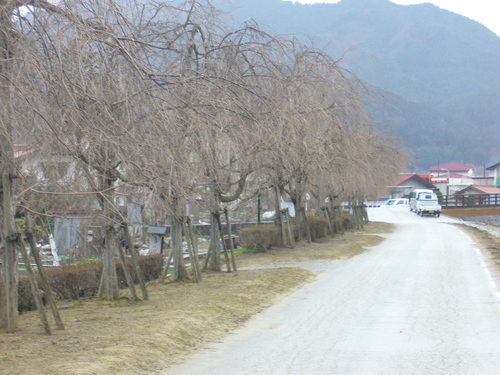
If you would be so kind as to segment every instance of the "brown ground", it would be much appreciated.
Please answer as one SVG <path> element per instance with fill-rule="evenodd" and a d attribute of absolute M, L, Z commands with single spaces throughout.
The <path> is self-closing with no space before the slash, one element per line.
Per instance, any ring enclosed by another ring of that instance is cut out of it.
<path fill-rule="evenodd" d="M 460 224 L 460 228 L 471 235 L 487 257 L 495 269 L 498 275 L 500 275 L 500 238 L 494 236 L 485 231 L 472 227 L 465 225 Z M 500 231 L 500 228 L 491 226 L 491 228 L 495 229 Z"/>
<path fill-rule="evenodd" d="M 63 302 L 60 311 L 66 330 L 62 331 L 53 330 L 53 336 L 44 336 L 35 311 L 20 317 L 20 331 L 14 334 L 0 333 L 0 374 L 97 374 L 101 375 L 118 374 L 150 374 L 158 372 L 179 361 L 187 354 L 221 338 L 276 301 L 315 277 L 314 273 L 299 268 L 246 269 L 231 273 L 204 273 L 202 283 L 149 283 L 150 300 L 137 303 L 130 302 L 124 290 L 123 298 L 116 302 L 107 302 L 95 299 L 76 302 Z M 389 224 L 375 222 L 366 226 L 364 231 L 350 232 L 336 238 L 308 245 L 299 245 L 294 249 L 274 249 L 262 254 L 245 254 L 237 257 L 238 267 L 317 260 L 347 259 L 383 241 L 383 233 L 391 232 L 393 227 Z M 488 237 L 478 232 L 479 237 L 486 248 L 495 249 L 497 258 L 500 250 L 500 242 L 489 242 Z"/>

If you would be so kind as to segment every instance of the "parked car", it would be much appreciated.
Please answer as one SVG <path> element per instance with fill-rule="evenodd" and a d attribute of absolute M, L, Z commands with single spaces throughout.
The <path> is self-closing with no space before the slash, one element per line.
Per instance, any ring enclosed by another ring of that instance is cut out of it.
<path fill-rule="evenodd" d="M 382 204 L 381 207 L 381 208 L 392 207 L 408 207 L 409 205 L 409 200 L 406 198 L 391 198 L 393 199 L 389 199 Z"/>

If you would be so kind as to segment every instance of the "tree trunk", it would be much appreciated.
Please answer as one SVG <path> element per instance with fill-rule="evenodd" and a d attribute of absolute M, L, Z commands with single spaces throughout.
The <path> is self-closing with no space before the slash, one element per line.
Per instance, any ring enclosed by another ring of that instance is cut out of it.
<path fill-rule="evenodd" d="M 188 273 L 184 263 L 182 239 L 183 217 L 185 216 L 181 206 L 182 203 L 180 199 L 176 197 L 172 197 L 172 203 L 173 213 L 171 216 L 171 247 L 172 255 L 174 262 L 174 267 L 173 280 L 182 280 L 189 279 Z"/>
<path fill-rule="evenodd" d="M 25 264 L 26 271 L 32 292 L 36 307 L 46 334 L 51 336 L 51 331 L 50 326 L 48 322 L 45 309 L 43 303 L 38 284 L 35 278 L 35 274 L 33 269 L 31 266 L 30 260 L 24 242 L 20 236 L 22 246 L 20 246 L 21 253 Z"/>
<path fill-rule="evenodd" d="M 281 246 L 284 247 L 286 246 L 286 238 L 285 227 L 283 222 L 283 218 L 281 210 L 281 195 L 282 189 L 278 186 L 276 186 L 275 189 L 276 193 L 275 210 L 275 221 L 280 237 Z"/>
<path fill-rule="evenodd" d="M 2 204 L 1 218 L 2 222 L 1 231 L 3 248 L 2 257 L 2 292 L 0 298 L 0 327 L 9 332 L 15 331 L 18 327 L 18 257 L 19 235 L 15 232 L 13 201 L 13 184 L 14 168 L 13 164 L 14 158 L 13 146 L 11 85 L 10 76 L 12 68 L 13 43 L 10 39 L 14 32 L 12 28 L 12 16 L 9 4 L 3 3 L 0 13 L 0 144 Z"/>
<path fill-rule="evenodd" d="M 322 207 L 322 211 L 323 210 L 328 222 L 329 229 L 332 237 L 334 237 L 335 232 L 332 224 L 332 220 L 330 212 L 331 211 L 327 208 L 329 207 Z"/>
<path fill-rule="evenodd" d="M 343 223 L 342 210 L 340 206 L 333 206 L 333 218 L 335 225 L 336 232 L 339 233 L 344 234 L 344 227 Z"/>
<path fill-rule="evenodd" d="M 126 222 L 123 224 L 125 236 L 129 251 L 133 260 L 134 266 L 135 267 L 138 279 L 141 289 L 144 301 L 149 299 L 143 273 L 137 258 L 137 253 L 133 243 L 132 236 L 129 229 L 128 225 Z M 163 237 L 162 240 L 163 242 Z"/>
<path fill-rule="evenodd" d="M 300 215 L 303 219 L 304 226 L 308 243 L 312 243 L 313 240 L 312 237 L 309 225 L 307 218 L 306 211 L 304 207 L 301 207 L 300 210 Z"/>
<path fill-rule="evenodd" d="M 159 281 L 163 284 L 168 274 L 169 268 L 170 268 L 170 264 L 172 260 L 172 256 L 173 254 L 172 249 L 170 249 L 168 256 L 164 265 L 161 276 Z"/>
<path fill-rule="evenodd" d="M 119 294 L 119 290 L 117 280 L 115 258 L 117 246 L 116 231 L 114 226 L 113 193 L 113 181 L 106 172 L 106 176 L 103 176 L 102 192 L 103 202 L 103 214 L 105 222 L 105 246 L 103 256 L 103 272 L 101 280 L 101 284 L 99 290 L 99 297 L 108 300 L 116 300 Z"/>
<path fill-rule="evenodd" d="M 118 246 L 121 264 L 122 264 L 124 274 L 126 279 L 127 285 L 131 294 L 132 299 L 134 302 L 138 302 L 138 299 L 133 280 L 131 275 L 127 264 L 125 251 L 123 246 Z"/>
<path fill-rule="evenodd" d="M 219 213 L 217 213 L 216 216 L 217 224 L 221 242 L 226 263 L 227 273 L 231 272 L 231 266 L 224 237 L 222 226 Z"/>
<path fill-rule="evenodd" d="M 227 211 L 227 207 L 224 211 L 225 213 L 226 222 L 227 226 L 229 240 L 231 257 L 234 272 L 235 271 L 237 271 L 234 250 L 234 246 L 232 232 L 231 224 L 228 209 Z"/>
<path fill-rule="evenodd" d="M 298 237 L 297 239 L 299 243 L 301 241 L 303 237 L 302 232 L 303 224 L 302 226 L 303 219 L 301 211 L 301 199 L 302 198 L 298 197 L 291 196 L 292 202 L 294 206 L 295 214 L 295 226 L 297 229 L 297 233 Z"/>
<path fill-rule="evenodd" d="M 192 273 L 194 282 L 201 282 L 201 274 L 199 270 L 199 265 L 197 251 L 190 225 L 190 218 L 186 217 L 183 223 L 183 229 L 185 234 L 186 240 L 188 247 L 190 259 Z"/>
<path fill-rule="evenodd" d="M 25 211 L 26 223 L 26 236 L 30 245 L 32 252 L 36 262 L 42 283 L 42 288 L 44 289 L 46 298 L 48 302 L 58 329 L 63 330 L 65 329 L 57 307 L 55 299 L 53 293 L 52 287 L 47 277 L 40 255 L 36 246 L 35 239 L 33 233 L 31 214 L 29 211 Z"/>
<path fill-rule="evenodd" d="M 209 250 L 208 250 L 210 258 L 209 263 L 209 269 L 213 271 L 220 272 L 221 270 L 220 247 L 221 245 L 220 240 L 220 236 L 216 214 L 215 212 L 211 212 L 211 232 Z"/>
<path fill-rule="evenodd" d="M 282 225 L 287 228 L 288 240 L 292 249 L 295 247 L 295 242 L 291 220 L 288 208 L 283 210 L 282 209 L 282 214 L 285 218 L 285 223 Z"/>

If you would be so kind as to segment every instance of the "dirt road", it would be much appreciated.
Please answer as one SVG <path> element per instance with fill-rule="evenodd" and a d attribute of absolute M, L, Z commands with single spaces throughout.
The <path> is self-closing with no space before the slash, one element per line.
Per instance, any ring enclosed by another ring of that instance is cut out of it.
<path fill-rule="evenodd" d="M 370 219 L 397 223 L 397 229 L 380 245 L 369 252 L 342 262 L 324 262 L 317 266 L 323 270 L 317 281 L 298 291 L 250 321 L 244 327 L 220 342 L 190 357 L 180 366 L 168 370 L 165 374 L 285 375 L 302 374 L 413 374 L 432 375 L 497 374 L 500 367 L 500 298 L 498 277 L 490 273 L 480 252 L 470 238 L 451 223 L 453 219 L 415 216 L 405 208 L 377 209 L 369 210 Z"/>

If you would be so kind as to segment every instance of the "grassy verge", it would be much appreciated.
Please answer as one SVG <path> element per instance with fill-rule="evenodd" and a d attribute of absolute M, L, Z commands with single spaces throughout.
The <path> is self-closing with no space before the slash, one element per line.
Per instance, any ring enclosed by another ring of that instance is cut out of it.
<path fill-rule="evenodd" d="M 464 231 L 471 235 L 481 248 L 486 253 L 497 272 L 500 274 L 500 238 L 497 237 L 483 230 L 465 225 L 459 224 Z M 496 230 L 500 230 L 500 228 L 491 226 L 490 227 Z"/>
<path fill-rule="evenodd" d="M 392 231 L 392 225 L 380 223 L 370 223 L 364 231 L 352 232 L 315 244 L 299 244 L 293 249 L 274 249 L 264 253 L 244 253 L 237 257 L 239 271 L 231 273 L 204 273 L 202 282 L 198 284 L 188 282 L 161 284 L 154 282 L 148 284 L 150 300 L 131 303 L 125 290 L 120 301 L 110 302 L 93 299 L 76 302 L 62 302 L 60 312 L 66 328 L 65 332 L 54 330 L 51 336 L 43 336 L 36 312 L 29 312 L 20 317 L 20 331 L 13 334 L 0 333 L 0 374 L 97 374 L 101 375 L 118 374 L 152 374 L 182 360 L 184 356 L 211 342 L 219 340 L 253 316 L 302 285 L 314 279 L 314 274 L 301 268 L 241 269 L 246 266 L 333 259 L 345 259 L 360 253 L 381 242 L 384 238 L 376 234 Z"/>

